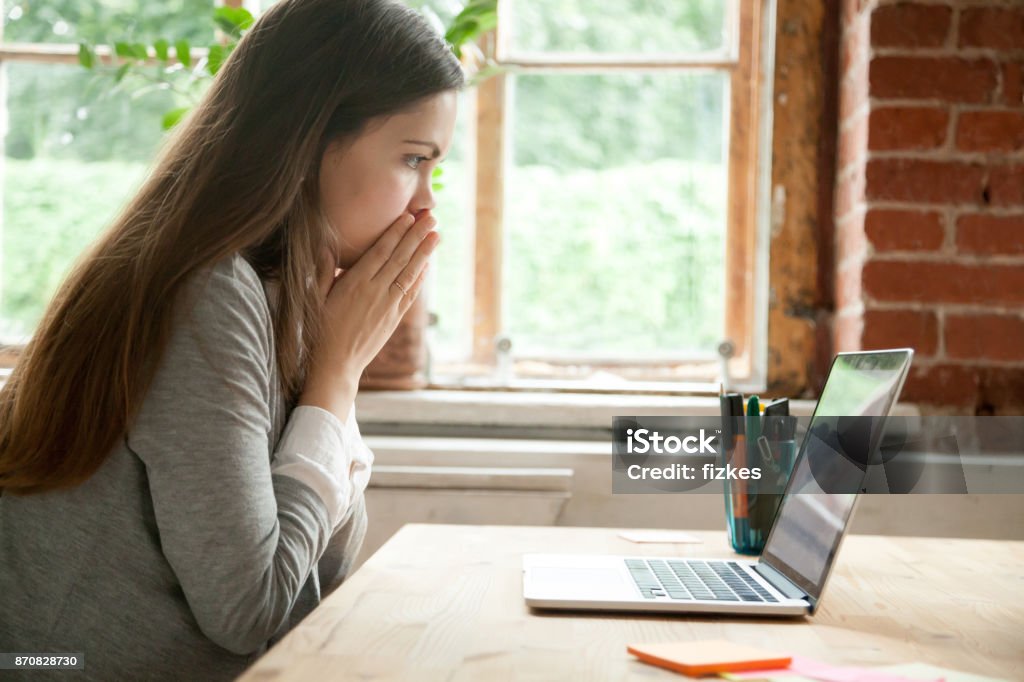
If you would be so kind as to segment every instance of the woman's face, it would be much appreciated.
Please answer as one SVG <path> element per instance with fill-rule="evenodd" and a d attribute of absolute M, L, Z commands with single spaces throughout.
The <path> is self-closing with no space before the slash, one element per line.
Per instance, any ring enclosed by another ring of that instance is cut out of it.
<path fill-rule="evenodd" d="M 453 90 L 423 99 L 414 108 L 402 113 L 372 120 L 361 134 L 350 141 L 330 145 L 322 158 L 319 177 L 321 206 L 339 240 L 338 267 L 349 269 L 389 226 L 405 212 L 415 214 L 424 209 L 432 209 L 435 205 L 431 187 L 432 170 L 447 153 L 451 143 L 456 116 L 457 96 Z"/>

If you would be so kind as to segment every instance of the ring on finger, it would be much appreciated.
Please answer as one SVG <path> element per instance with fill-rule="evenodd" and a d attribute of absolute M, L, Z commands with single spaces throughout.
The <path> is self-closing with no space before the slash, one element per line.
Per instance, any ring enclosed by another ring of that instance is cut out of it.
<path fill-rule="evenodd" d="M 404 296 L 408 296 L 408 292 L 397 280 L 392 283 L 392 285 L 398 287 Z"/>

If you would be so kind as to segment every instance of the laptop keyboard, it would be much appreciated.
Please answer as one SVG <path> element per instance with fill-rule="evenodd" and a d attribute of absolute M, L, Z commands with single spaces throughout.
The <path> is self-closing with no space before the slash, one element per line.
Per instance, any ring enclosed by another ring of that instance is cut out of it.
<path fill-rule="evenodd" d="M 701 600 L 731 602 L 768 602 L 777 603 L 777 599 L 738 566 L 737 562 L 696 560 L 660 559 L 626 559 L 625 563 L 634 581 L 645 598 L 667 597 L 682 601 Z"/>

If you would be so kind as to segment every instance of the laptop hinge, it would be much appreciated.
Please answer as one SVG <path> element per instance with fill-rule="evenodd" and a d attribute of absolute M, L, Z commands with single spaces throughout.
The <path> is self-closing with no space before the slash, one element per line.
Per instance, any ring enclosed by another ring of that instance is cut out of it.
<path fill-rule="evenodd" d="M 762 561 L 754 564 L 753 568 L 768 582 L 780 592 L 788 598 L 793 599 L 807 599 L 808 596 L 805 591 L 799 588 L 781 573 L 769 565 Z"/>

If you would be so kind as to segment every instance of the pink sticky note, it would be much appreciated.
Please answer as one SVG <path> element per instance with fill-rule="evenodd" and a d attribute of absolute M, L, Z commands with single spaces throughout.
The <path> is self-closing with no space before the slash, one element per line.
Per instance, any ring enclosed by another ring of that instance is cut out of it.
<path fill-rule="evenodd" d="M 775 670 L 748 671 L 732 673 L 732 678 L 737 680 L 762 678 L 777 675 L 781 672 L 788 672 L 824 682 L 943 682 L 942 678 L 933 678 L 926 680 L 919 678 L 910 678 L 868 668 L 854 667 L 834 666 L 804 657 L 793 655 L 791 665 L 783 671 Z"/>

